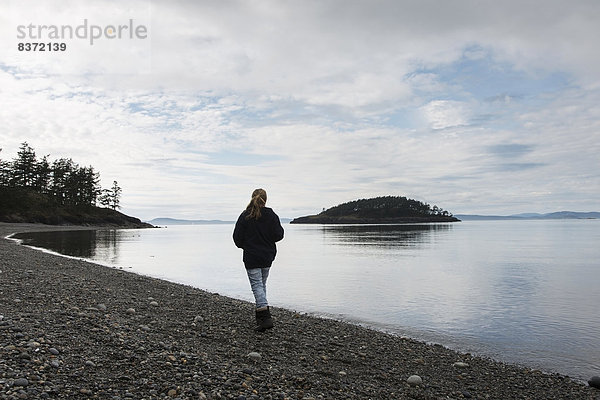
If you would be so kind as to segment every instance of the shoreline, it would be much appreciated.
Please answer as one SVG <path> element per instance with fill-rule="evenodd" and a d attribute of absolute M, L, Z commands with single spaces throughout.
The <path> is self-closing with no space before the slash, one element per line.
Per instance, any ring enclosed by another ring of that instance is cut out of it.
<path fill-rule="evenodd" d="M 62 227 L 31 224 L 0 224 L 0 398 L 151 398 L 316 399 L 320 398 L 361 399 L 458 399 L 462 398 L 493 399 L 600 399 L 600 391 L 559 374 L 550 374 L 458 352 L 345 322 L 312 316 L 278 308 L 273 309 L 275 328 L 262 334 L 253 332 L 253 304 L 187 286 L 100 265 L 38 251 L 4 238 L 11 233 L 34 230 L 91 229 L 95 227 Z M 422 384 L 411 385 L 407 381 L 411 375 L 421 376 Z M 260 353 L 260 361 L 250 357 L 250 353 Z"/>

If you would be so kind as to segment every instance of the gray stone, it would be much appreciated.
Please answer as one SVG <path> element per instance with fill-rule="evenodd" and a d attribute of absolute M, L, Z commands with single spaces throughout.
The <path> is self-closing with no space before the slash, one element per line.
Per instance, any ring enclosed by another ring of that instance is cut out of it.
<path fill-rule="evenodd" d="M 600 376 L 593 376 L 588 382 L 589 386 L 598 389 L 600 389 Z"/>
<path fill-rule="evenodd" d="M 421 385 L 422 383 L 422 379 L 420 376 L 416 375 L 412 375 L 407 379 L 407 383 L 410 385 L 414 386 Z"/>
<path fill-rule="evenodd" d="M 90 367 L 94 367 L 96 366 L 95 363 L 89 360 L 87 361 L 85 361 L 85 365 Z"/>
<path fill-rule="evenodd" d="M 150 305 L 156 307 L 159 305 L 158 302 L 154 301 L 152 301 L 151 300 Z"/>
<path fill-rule="evenodd" d="M 257 362 L 261 361 L 262 357 L 258 352 L 250 352 L 247 356 L 253 361 Z"/>
<path fill-rule="evenodd" d="M 453 364 L 453 368 L 454 367 L 462 369 L 470 367 L 469 366 L 469 364 L 462 362 L 456 362 Z"/>
<path fill-rule="evenodd" d="M 51 354 L 55 355 L 59 355 L 59 351 L 55 348 L 51 347 L 53 348 L 49 348 L 48 350 Z"/>
<path fill-rule="evenodd" d="M 126 311 L 127 314 L 135 314 L 135 312 L 136 312 L 134 308 L 128 308 Z"/>
<path fill-rule="evenodd" d="M 29 385 L 29 381 L 25 378 L 19 378 L 15 380 L 14 383 L 15 386 L 27 386 Z"/>
<path fill-rule="evenodd" d="M 107 306 L 106 305 L 101 303 L 102 304 L 98 304 L 97 307 L 100 311 L 105 311 L 107 310 Z"/>

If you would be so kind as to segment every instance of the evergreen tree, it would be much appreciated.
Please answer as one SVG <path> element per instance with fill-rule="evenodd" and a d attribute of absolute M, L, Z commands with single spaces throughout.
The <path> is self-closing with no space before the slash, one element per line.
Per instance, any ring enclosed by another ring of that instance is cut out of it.
<path fill-rule="evenodd" d="M 98 202 L 102 207 L 109 208 L 111 203 L 111 190 L 107 189 L 102 189 L 101 193 L 98 198 L 97 200 Z"/>
<path fill-rule="evenodd" d="M 110 205 L 113 210 L 119 209 L 120 207 L 120 198 L 122 191 L 121 187 L 119 187 L 117 181 L 113 181 L 113 185 L 111 189 L 112 193 L 111 199 L 111 203 Z"/>
<path fill-rule="evenodd" d="M 46 155 L 40 161 L 36 163 L 34 185 L 33 185 L 37 192 L 42 193 L 48 193 L 51 179 L 51 173 L 52 171 L 48 160 L 48 156 Z"/>
<path fill-rule="evenodd" d="M 118 185 L 117 181 L 113 181 L 113 186 L 109 189 L 103 189 L 101 194 L 98 199 L 99 203 L 104 207 L 110 208 L 114 210 L 120 208 L 120 198 L 122 190 Z"/>
<path fill-rule="evenodd" d="M 82 168 L 81 172 L 82 182 L 82 188 L 81 192 L 82 202 L 86 205 L 90 206 L 95 204 L 100 193 L 100 188 L 99 184 L 100 178 L 99 174 L 94 170 L 92 166 Z"/>
<path fill-rule="evenodd" d="M 70 177 L 74 170 L 74 162 L 70 159 L 60 158 L 62 159 L 55 160 L 52 165 L 52 177 L 50 187 L 50 192 L 54 198 L 55 198 L 59 205 L 63 205 L 68 204 L 69 195 L 68 190 L 69 183 L 71 178 Z"/>
<path fill-rule="evenodd" d="M 12 173 L 11 186 L 20 187 L 33 187 L 34 185 L 36 173 L 36 163 L 37 165 L 36 156 L 34 150 L 29 146 L 27 142 L 23 142 L 17 154 L 17 158 L 12 162 Z"/>
<path fill-rule="evenodd" d="M 10 163 L 1 159 L 0 160 L 0 187 L 8 187 L 11 179 L 11 174 L 12 170 L 11 165 Z M 0 153 L 2 151 L 1 147 L 0 149 Z"/>

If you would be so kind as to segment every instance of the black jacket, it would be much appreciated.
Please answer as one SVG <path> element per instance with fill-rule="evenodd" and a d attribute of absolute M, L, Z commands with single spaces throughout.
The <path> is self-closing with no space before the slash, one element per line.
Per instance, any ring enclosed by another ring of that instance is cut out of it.
<path fill-rule="evenodd" d="M 261 210 L 261 217 L 258 219 L 245 219 L 249 211 L 244 211 L 239 217 L 236 223 L 233 234 L 233 239 L 237 247 L 243 249 L 243 261 L 247 269 L 254 268 L 263 268 L 270 267 L 275 257 L 277 251 L 275 243 L 283 239 L 284 231 L 281 225 L 279 218 L 271 208 L 263 207 Z"/>

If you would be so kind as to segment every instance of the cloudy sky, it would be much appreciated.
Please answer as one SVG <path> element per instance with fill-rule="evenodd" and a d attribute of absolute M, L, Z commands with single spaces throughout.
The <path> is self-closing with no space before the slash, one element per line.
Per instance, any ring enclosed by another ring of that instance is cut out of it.
<path fill-rule="evenodd" d="M 0 158 L 13 159 L 20 143 L 27 140 L 39 156 L 69 157 L 81 165 L 91 165 L 100 172 L 104 188 L 116 180 L 123 189 L 122 212 L 147 220 L 156 217 L 235 219 L 257 186 L 267 189 L 270 204 L 283 218 L 311 214 L 346 201 L 382 195 L 401 195 L 434 204 L 454 213 L 507 214 L 525 212 L 600 211 L 600 38 L 600 3 L 596 1 L 467 1 L 281 0 L 261 1 L 16 1 L 0 2 Z M 37 42 L 66 43 L 66 51 L 18 51 L 19 44 Z"/>

